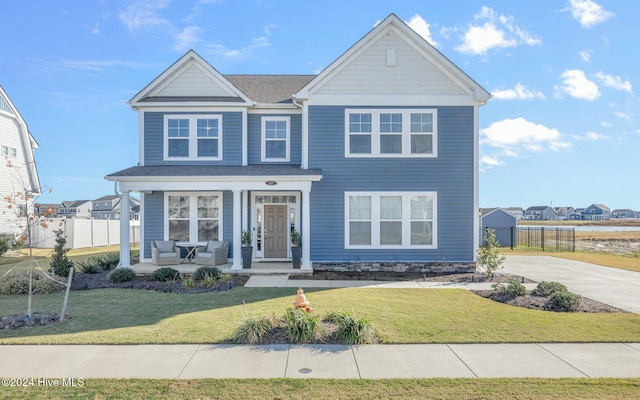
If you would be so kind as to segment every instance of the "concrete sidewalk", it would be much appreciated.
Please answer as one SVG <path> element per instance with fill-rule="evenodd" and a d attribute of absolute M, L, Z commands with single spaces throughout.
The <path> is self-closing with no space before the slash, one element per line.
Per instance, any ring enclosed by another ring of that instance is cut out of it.
<path fill-rule="evenodd" d="M 219 378 L 326 378 L 349 379 L 421 378 L 441 377 L 452 378 L 493 378 L 497 377 L 584 378 L 607 377 L 619 378 L 640 377 L 640 343 L 625 344 L 617 343 L 577 344 L 573 343 L 539 344 L 452 344 L 347 346 L 339 345 L 144 345 L 0 345 L 0 378 L 153 378 L 176 379 Z"/>

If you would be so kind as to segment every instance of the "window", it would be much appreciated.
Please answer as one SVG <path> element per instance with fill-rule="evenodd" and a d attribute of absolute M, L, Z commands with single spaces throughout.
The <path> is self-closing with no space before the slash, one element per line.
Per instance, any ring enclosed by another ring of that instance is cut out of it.
<path fill-rule="evenodd" d="M 16 148 L 12 148 L 10 149 L 11 153 L 10 153 L 12 158 L 17 158 L 17 150 Z"/>
<path fill-rule="evenodd" d="M 169 240 L 193 242 L 201 242 L 209 240 L 219 240 L 221 229 L 222 220 L 220 216 L 222 215 L 222 195 L 218 193 L 204 193 L 192 194 L 170 193 L 166 195 L 167 215 L 167 235 Z"/>
<path fill-rule="evenodd" d="M 409 192 L 405 193 L 387 192 L 346 192 L 345 197 L 345 248 L 437 248 L 436 219 L 436 192 Z"/>
<path fill-rule="evenodd" d="M 3 145 L 2 148 L 2 156 L 8 157 L 9 155 L 9 147 Z"/>
<path fill-rule="evenodd" d="M 437 126 L 437 110 L 432 109 L 426 110 L 422 109 L 410 110 L 354 110 L 346 109 L 346 115 L 345 156 L 350 157 L 433 157 L 437 156 L 436 142 Z"/>
<path fill-rule="evenodd" d="M 262 134 L 261 157 L 262 161 L 279 161 L 288 162 L 290 159 L 290 117 L 262 117 Z"/>
<path fill-rule="evenodd" d="M 164 159 L 197 159 L 218 160 L 222 160 L 222 116 L 218 115 L 183 115 L 177 116 L 169 115 L 165 115 L 165 148 Z"/>

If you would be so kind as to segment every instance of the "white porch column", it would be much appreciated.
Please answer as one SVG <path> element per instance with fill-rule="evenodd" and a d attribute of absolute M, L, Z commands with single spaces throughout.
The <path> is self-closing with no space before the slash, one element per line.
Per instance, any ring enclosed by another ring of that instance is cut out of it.
<path fill-rule="evenodd" d="M 302 239 L 301 237 L 302 245 L 302 253 L 301 264 L 300 268 L 306 270 L 311 270 L 312 268 L 310 257 L 310 234 L 311 230 L 310 223 L 310 188 L 308 189 L 302 189 L 302 225 L 301 229 Z"/>
<path fill-rule="evenodd" d="M 242 269 L 241 256 L 241 242 L 242 220 L 241 198 L 242 192 L 241 190 L 234 190 L 233 194 L 233 259 L 232 270 L 237 270 Z"/>
<path fill-rule="evenodd" d="M 129 234 L 130 230 L 130 214 L 129 191 L 126 191 L 121 194 L 120 207 L 121 205 L 120 216 L 120 262 L 119 267 L 124 268 L 131 268 L 130 255 L 130 238 Z"/>

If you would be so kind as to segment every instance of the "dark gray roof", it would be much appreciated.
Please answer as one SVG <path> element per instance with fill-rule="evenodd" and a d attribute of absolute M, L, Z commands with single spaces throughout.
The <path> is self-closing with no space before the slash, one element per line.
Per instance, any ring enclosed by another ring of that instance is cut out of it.
<path fill-rule="evenodd" d="M 278 104 L 276 103 L 292 104 L 292 95 L 300 90 L 313 79 L 316 75 L 225 75 L 223 76 L 252 100 L 259 103 Z"/>
<path fill-rule="evenodd" d="M 298 165 L 259 165 L 237 166 L 195 165 L 156 165 L 152 166 L 135 166 L 107 175 L 107 177 L 169 177 L 192 176 L 267 176 L 314 176 L 321 175 L 321 170 L 317 169 L 303 169 Z"/>

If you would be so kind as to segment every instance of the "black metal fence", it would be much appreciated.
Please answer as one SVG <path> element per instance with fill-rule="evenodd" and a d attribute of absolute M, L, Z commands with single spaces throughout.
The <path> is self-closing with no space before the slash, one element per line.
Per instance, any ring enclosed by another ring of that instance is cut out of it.
<path fill-rule="evenodd" d="M 502 247 L 507 247 L 513 250 L 563 251 L 568 251 L 575 252 L 575 228 L 537 227 L 532 227 L 483 228 L 481 232 L 481 245 L 485 244 L 485 239 L 486 230 L 490 229 L 494 231 L 497 243 Z"/>

